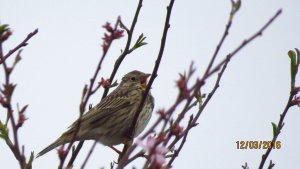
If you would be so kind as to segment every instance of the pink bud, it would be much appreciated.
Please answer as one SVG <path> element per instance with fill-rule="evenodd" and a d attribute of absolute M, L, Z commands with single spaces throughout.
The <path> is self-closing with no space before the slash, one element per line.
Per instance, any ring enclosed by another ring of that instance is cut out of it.
<path fill-rule="evenodd" d="M 104 42 L 102 46 L 103 52 L 106 53 L 108 49 L 108 47 L 109 47 L 107 43 Z"/>
<path fill-rule="evenodd" d="M 108 33 L 105 33 L 103 38 L 101 39 L 103 39 L 105 43 L 110 43 L 113 39 L 113 37 L 112 36 L 107 34 Z"/>
<path fill-rule="evenodd" d="M 105 80 L 102 76 L 100 84 L 103 86 L 101 87 L 108 88 L 110 86 L 110 82 L 109 79 L 107 79 Z"/>
<path fill-rule="evenodd" d="M 67 154 L 66 150 L 64 150 L 64 145 L 62 145 L 62 147 L 61 145 L 59 149 L 57 149 L 57 152 L 60 159 L 61 160 L 65 158 Z"/>
<path fill-rule="evenodd" d="M 108 22 L 106 22 L 106 24 L 101 27 L 105 28 L 108 32 L 113 32 L 113 29 L 110 23 Z"/>
<path fill-rule="evenodd" d="M 4 107 L 8 107 L 8 104 L 5 99 L 1 94 L 0 97 L 0 104 Z"/>
<path fill-rule="evenodd" d="M 24 113 L 19 113 L 19 116 L 17 126 L 18 128 L 22 126 L 24 124 L 25 120 L 29 119 L 25 117 Z"/>
<path fill-rule="evenodd" d="M 178 136 L 182 133 L 183 129 L 181 126 L 180 127 L 178 123 L 176 123 L 175 125 L 174 123 L 172 130 L 172 134 L 173 134 L 177 136 Z"/>
<path fill-rule="evenodd" d="M 178 89 L 179 87 L 180 93 L 180 97 L 184 98 L 188 98 L 189 96 L 189 91 L 187 87 L 187 84 L 186 77 L 182 75 L 180 75 L 180 79 L 176 82 L 177 84 Z"/>
<path fill-rule="evenodd" d="M 123 37 L 123 32 L 125 31 L 121 30 L 117 30 L 113 32 L 113 37 L 114 39 L 118 39 L 122 37 Z"/>
<path fill-rule="evenodd" d="M 157 137 L 157 141 L 159 142 L 163 142 L 165 139 L 165 135 L 163 133 L 159 133 L 159 135 Z"/>
<path fill-rule="evenodd" d="M 296 95 L 292 101 L 291 100 L 291 105 L 298 105 L 296 106 L 300 107 L 300 96 L 297 97 Z"/>
<path fill-rule="evenodd" d="M 161 117 L 165 117 L 165 110 L 164 109 L 160 109 L 157 111 L 157 115 L 158 113 Z"/>

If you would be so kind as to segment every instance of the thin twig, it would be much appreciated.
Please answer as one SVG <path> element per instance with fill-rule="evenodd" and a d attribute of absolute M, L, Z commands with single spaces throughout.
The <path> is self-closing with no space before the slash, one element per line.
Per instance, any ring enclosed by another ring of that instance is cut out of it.
<path fill-rule="evenodd" d="M 94 89 L 94 85 L 97 77 L 101 69 L 102 64 L 106 56 L 107 52 L 111 45 L 113 41 L 112 39 L 107 45 L 107 50 L 103 51 L 101 58 L 98 63 L 95 71 L 91 79 L 90 80 L 89 86 L 87 87 L 87 91 L 88 90 L 86 94 L 84 92 L 82 97 L 83 99 L 80 104 L 79 109 L 80 113 L 77 122 L 74 134 L 73 133 L 73 137 L 66 150 L 66 154 L 60 161 L 59 169 L 60 168 L 62 168 L 65 160 L 75 141 L 76 141 L 76 137 L 80 129 L 81 123 L 81 118 L 85 111 L 85 106 L 86 108 L 89 99 L 99 88 L 101 86 L 97 85 Z M 73 153 L 68 163 L 68 167 L 71 167 L 79 152 L 83 145 L 84 141 L 80 141 L 80 142 Z M 117 30 L 118 24 L 119 22 L 117 21 L 115 25 L 114 30 Z"/>
<path fill-rule="evenodd" d="M 212 98 L 216 91 L 219 86 L 220 81 L 225 71 L 230 60 L 228 60 L 223 66 L 221 71 L 219 72 L 218 77 L 212 90 L 209 94 L 204 102 L 199 108 L 198 112 L 197 112 L 195 117 L 192 121 L 190 127 L 186 128 L 184 132 L 182 133 L 185 133 L 189 131 L 193 126 L 197 125 L 197 120 L 210 100 Z M 177 137 L 169 144 L 168 148 L 170 149 L 174 147 L 175 145 L 185 134 L 183 134 Z"/>
<path fill-rule="evenodd" d="M 130 158 L 126 161 L 126 165 L 130 163 L 136 159 L 140 157 L 145 157 L 146 159 L 145 152 L 143 151 L 141 151 L 139 152 Z"/>
<path fill-rule="evenodd" d="M 3 61 L 4 61 L 14 53 L 21 48 L 26 46 L 27 45 L 29 44 L 27 43 L 29 39 L 30 39 L 35 35 L 38 33 L 38 29 L 35 29 L 35 30 L 27 35 L 27 36 L 21 43 L 11 50 L 4 56 L 3 55 L 3 60 L 0 61 L 0 63 L 1 65 Z"/>
<path fill-rule="evenodd" d="M 170 19 L 173 5 L 175 1 L 176 0 L 170 0 L 170 2 L 167 8 L 167 11 L 165 23 L 162 37 L 161 42 L 160 48 L 155 64 L 152 74 L 146 89 L 143 95 L 142 99 L 138 108 L 133 119 L 132 124 L 129 131 L 129 135 L 133 136 L 134 134 L 134 130 L 137 120 L 145 102 L 148 94 L 153 83 L 155 78 L 156 78 L 158 69 L 162 58 L 165 46 L 168 30 L 170 26 Z M 126 164 L 127 159 L 128 161 L 129 155 L 133 150 L 134 149 L 132 145 L 129 150 L 123 150 L 124 154 L 120 160 L 117 168 L 119 169 L 123 168 Z"/>
<path fill-rule="evenodd" d="M 216 48 L 208 66 L 203 76 L 204 77 L 207 75 L 210 70 L 219 51 L 223 44 L 223 43 L 228 35 L 230 27 L 231 27 L 233 17 L 229 17 L 228 21 L 225 28 L 224 32 Z M 187 98 L 187 102 L 181 113 L 179 114 L 174 123 L 176 125 L 178 125 L 181 120 L 183 119 L 186 112 L 190 110 L 191 108 L 192 107 L 197 104 L 197 101 L 196 101 L 191 104 L 192 98 L 193 100 L 197 93 L 198 91 L 199 90 L 194 90 L 195 92 L 192 96 L 192 97 Z M 169 133 L 169 135 L 165 141 L 164 140 L 164 145 L 167 145 L 171 137 L 171 133 Z M 216 82 L 218 84 L 221 77 L 220 78 L 220 75 Z M 172 146 L 177 142 L 176 139 L 175 139 L 172 144 Z M 201 84 L 195 84 L 195 86 L 199 86 Z M 221 75 L 223 72 L 224 71 L 221 71 Z M 226 68 L 226 67 L 227 66 L 223 67 Z M 188 78 L 187 81 L 189 80 Z M 202 82 L 197 82 L 200 83 Z"/>
<path fill-rule="evenodd" d="M 298 58 L 292 58 L 291 56 L 291 79 L 290 94 L 286 105 L 284 110 L 282 114 L 280 114 L 280 118 L 278 123 L 277 126 L 273 126 L 273 133 L 272 146 L 268 148 L 266 152 L 262 155 L 262 159 L 259 166 L 259 169 L 262 169 L 268 157 L 275 145 L 277 138 L 281 132 L 282 129 L 284 125 L 284 119 L 288 112 L 289 108 L 295 105 L 293 102 L 293 97 L 297 95 L 299 93 L 300 89 L 300 87 L 295 87 L 296 78 L 299 67 L 300 59 L 300 53 L 298 49 L 297 48 L 295 49 L 297 53 L 296 56 Z M 269 166 L 269 168 L 272 168 L 275 164 L 272 163 L 272 161 L 271 159 Z M 296 61 L 298 63 L 292 63 Z"/>
<path fill-rule="evenodd" d="M 280 116 L 279 123 L 278 121 L 277 127 L 277 131 L 276 131 L 274 136 L 273 137 L 272 141 L 272 146 L 268 148 L 264 154 L 262 156 L 261 163 L 260 161 L 259 169 L 263 169 L 263 167 L 268 157 L 272 150 L 274 145 L 273 144 L 275 144 L 278 136 L 279 136 L 280 133 L 283 127 L 284 123 L 283 121 L 284 121 L 285 116 L 286 116 L 289 109 L 292 105 L 291 104 L 292 101 L 294 96 L 295 96 L 295 91 L 294 93 L 293 88 L 291 88 L 290 95 L 288 99 L 287 103 L 283 112 Z"/>
<path fill-rule="evenodd" d="M 87 162 L 89 159 L 97 143 L 96 141 L 95 141 L 92 146 L 93 147 L 89 150 L 88 154 L 85 159 L 81 167 L 81 169 L 85 169 L 84 168 L 87 163 Z"/>
<path fill-rule="evenodd" d="M 11 138 L 6 138 L 6 142 L 8 146 L 11 150 L 15 157 L 18 161 L 20 165 L 20 168 L 22 169 L 26 168 L 27 164 L 26 165 L 26 158 L 24 154 L 25 148 L 24 146 L 21 147 L 21 151 L 20 148 L 18 134 L 18 130 L 23 122 L 24 122 L 24 120 L 17 124 L 13 113 L 13 109 L 11 104 L 11 100 L 14 89 L 17 86 L 10 82 L 10 77 L 11 73 L 15 67 L 16 64 L 19 60 L 16 59 L 12 66 L 10 68 L 7 64 L 6 59 L 9 57 L 21 48 L 27 45 L 27 41 L 33 37 L 34 35 L 38 33 L 38 29 L 37 29 L 32 32 L 28 34 L 26 38 L 18 45 L 7 53 L 6 55 L 3 55 L 2 43 L 3 43 L 1 40 L 0 45 L 0 62 L 3 66 L 4 73 L 5 77 L 4 90 L 0 91 L 5 95 L 6 100 L 5 103 L 5 107 L 7 110 L 7 122 L 10 120 L 12 128 L 13 133 L 14 143 L 9 139 Z M 18 52 L 18 54 L 15 58 L 20 57 Z M 31 168 L 31 164 L 27 166 Z M 22 113 L 24 113 L 24 112 L 26 108 L 25 108 Z M 7 125 L 6 123 L 5 126 Z"/>
<path fill-rule="evenodd" d="M 129 31 L 120 20 L 120 22 L 119 22 L 121 25 L 126 31 L 128 35 L 127 42 L 124 51 L 118 58 L 115 63 L 115 65 L 109 80 L 111 84 L 117 71 L 119 67 L 124 59 L 129 53 L 128 50 L 129 52 L 130 43 L 131 45 L 132 36 L 135 26 L 136 25 L 140 10 L 141 9 L 143 0 L 140 0 L 134 16 L 132 24 Z M 102 98 L 101 100 L 106 97 L 110 88 L 105 88 L 104 92 L 103 93 Z M 77 156 L 78 152 L 80 151 L 81 147 L 76 147 L 74 155 Z M 68 166 L 72 166 L 72 163 L 73 163 L 76 157 L 74 158 L 71 157 L 72 162 L 71 161 L 69 162 L 71 165 L 68 164 Z M 92 146 L 89 152 L 92 152 L 95 146 Z M 83 142 L 84 141 L 82 141 L 78 144 L 82 146 Z M 90 154 L 88 154 L 87 161 L 89 158 Z M 96 141 L 93 143 L 96 144 Z"/>
<path fill-rule="evenodd" d="M 122 62 L 126 56 L 128 53 L 129 55 L 129 48 L 131 43 L 132 37 L 133 32 L 139 15 L 140 9 L 141 9 L 143 0 L 140 0 L 136 11 L 135 14 L 130 30 L 127 29 L 123 23 L 119 20 L 119 22 L 121 25 L 126 31 L 128 35 L 127 42 L 124 51 L 118 58 L 115 63 L 115 65 L 109 80 L 111 84 L 117 71 Z M 80 141 L 80 142 L 76 148 L 68 164 L 68 166 L 72 166 L 84 142 L 85 141 Z M 106 97 L 110 88 L 105 88 L 101 100 Z M 95 89 L 90 91 L 92 95 L 99 87 L 96 87 Z M 92 152 L 95 146 L 92 146 L 89 152 Z M 93 143 L 96 144 L 96 141 Z M 89 157 L 85 158 L 88 159 Z M 87 155 L 90 156 L 90 154 Z M 91 80 L 92 82 L 92 79 Z"/>
<path fill-rule="evenodd" d="M 76 158 L 84 143 L 84 141 L 80 141 L 76 147 L 74 151 L 73 153 L 72 151 L 72 155 L 67 165 L 69 167 L 71 167 L 73 164 Z"/>
<path fill-rule="evenodd" d="M 234 18 L 230 17 L 229 18 L 229 19 L 226 25 L 226 27 L 222 36 L 222 37 L 219 42 L 215 50 L 213 55 L 207 68 L 204 74 L 204 77 L 209 73 L 214 62 L 216 57 L 217 57 L 218 54 L 220 49 L 221 49 L 222 45 L 229 33 L 230 28 L 232 23 L 232 19 Z"/>
<path fill-rule="evenodd" d="M 171 166 L 175 159 L 179 154 L 181 150 L 182 149 L 184 144 L 185 144 L 187 136 L 190 130 L 187 130 L 184 135 L 180 145 L 178 149 L 176 150 L 175 151 L 172 157 L 168 163 L 167 165 L 168 167 L 166 168 L 171 168 Z M 188 123 L 187 128 L 191 128 L 192 125 L 193 115 L 191 115 Z"/>
<path fill-rule="evenodd" d="M 179 125 L 180 121 L 182 120 L 189 109 L 187 108 L 190 106 L 192 99 L 193 101 L 194 96 L 190 96 L 189 99 L 188 97 L 184 107 L 181 112 L 180 112 L 173 125 L 173 126 L 170 126 L 170 130 L 172 130 L 173 127 L 174 126 Z M 164 141 L 163 145 L 166 146 L 170 140 L 173 134 L 172 132 L 169 132 L 167 137 Z M 164 127 L 162 131 L 162 132 L 164 131 Z"/>
<path fill-rule="evenodd" d="M 143 95 L 143 97 L 137 110 L 134 117 L 129 132 L 130 130 L 130 135 L 134 136 L 134 130 L 137 120 L 145 102 L 148 94 L 153 83 L 155 78 L 157 77 L 157 72 L 159 68 L 160 63 L 162 58 L 165 46 L 168 30 L 170 26 L 170 18 L 172 10 L 173 5 L 175 0 L 170 0 L 170 3 L 168 7 L 167 8 L 167 12 L 165 24 L 163 34 L 161 41 L 160 51 L 159 52 L 154 68 L 150 79 L 146 89 Z"/>
<path fill-rule="evenodd" d="M 219 70 L 222 66 L 223 65 L 235 55 L 248 44 L 255 39 L 260 36 L 262 36 L 263 33 L 270 25 L 282 12 L 282 11 L 280 8 L 273 17 L 257 32 L 253 35 L 247 39 L 246 39 L 232 52 L 224 59 L 211 70 L 207 75 L 202 78 L 202 82 L 203 81 L 212 75 Z"/>
<path fill-rule="evenodd" d="M 131 43 L 133 32 L 135 28 L 136 22 L 137 24 L 139 14 L 142 7 L 143 0 L 139 0 L 139 2 L 134 16 L 129 32 L 127 28 L 125 29 L 128 35 L 128 36 L 125 48 L 124 47 L 124 52 L 120 55 L 116 61 L 112 72 L 109 79 L 110 83 L 112 83 L 115 76 L 121 64 L 124 59 L 129 53 L 128 53 Z M 106 97 L 109 91 L 109 88 L 105 88 L 104 93 L 103 91 L 102 99 Z"/>
<path fill-rule="evenodd" d="M 207 79 L 213 74 L 216 73 L 222 66 L 222 70 L 219 73 L 218 78 L 213 89 L 209 95 L 205 100 L 205 101 L 201 106 L 194 119 L 193 119 L 191 127 L 185 129 L 184 134 L 183 134 L 178 137 L 170 144 L 169 144 L 168 148 L 172 148 L 179 140 L 181 140 L 185 133 L 193 127 L 197 125 L 197 120 L 201 114 L 201 113 L 210 100 L 217 89 L 219 85 L 219 83 L 223 73 L 225 70 L 228 63 L 233 56 L 234 55 L 243 48 L 249 43 L 257 37 L 261 35 L 264 30 L 278 17 L 281 12 L 281 10 L 279 10 L 259 31 L 249 38 L 243 41 L 231 54 L 227 55 L 225 59 L 222 61 L 216 66 L 211 69 L 212 68 L 207 68 L 208 72 L 206 75 L 204 75 L 202 79 L 196 81 L 195 85 L 189 90 L 195 92 L 189 97 L 195 97 L 198 93 L 200 89 L 204 84 Z M 227 32 L 230 27 L 231 23 L 228 23 L 225 29 L 225 31 L 218 45 L 215 52 L 211 61 L 211 62 L 213 66 L 214 59 L 220 48 L 221 47 L 226 36 Z M 133 146 L 129 148 L 127 152 L 123 157 L 120 162 L 118 167 L 121 168 L 128 164 L 127 162 L 126 164 L 126 158 L 127 160 L 129 155 L 136 147 L 136 145 L 133 145 Z M 154 128 L 164 119 L 160 117 L 155 123 L 146 133 L 142 138 L 148 134 L 149 134 L 154 131 Z M 186 112 L 195 104 L 194 102 L 190 102 L 191 105 L 187 107 L 186 111 L 182 112 Z M 149 83 L 150 84 L 151 79 L 155 79 L 156 73 L 153 73 Z M 177 107 L 177 104 L 176 106 L 173 107 Z M 175 110 L 174 108 L 173 111 Z"/>
<path fill-rule="evenodd" d="M 223 66 L 221 71 L 218 73 L 218 77 L 215 83 L 213 90 L 209 93 L 207 97 L 201 106 L 194 119 L 193 120 L 192 124 L 196 124 L 197 121 L 202 112 L 206 106 L 209 102 L 211 98 L 212 98 L 219 86 L 221 78 L 222 78 L 223 74 L 225 71 L 230 60 L 227 60 Z"/>
<path fill-rule="evenodd" d="M 220 65 L 221 66 L 223 67 L 218 76 L 217 80 L 213 89 L 208 96 L 200 108 L 192 122 L 193 125 L 190 126 L 192 126 L 197 124 L 197 121 L 204 109 L 212 97 L 219 86 L 219 83 L 224 72 L 226 68 L 228 63 L 233 56 L 231 56 L 235 54 L 240 50 L 247 44 L 253 40 L 260 35 L 262 35 L 262 33 L 275 19 L 281 12 L 281 10 L 279 10 L 261 29 L 256 33 L 248 39 L 247 39 L 230 54 L 219 64 L 209 73 L 205 76 L 203 76 L 202 80 L 198 81 L 198 83 L 204 84 L 203 81 L 220 69 Z M 174 147 L 174 146 L 181 138 L 179 137 L 178 137 L 167 147 L 171 148 Z M 181 135 L 181 137 L 185 136 L 183 135 Z M 188 130 L 190 129 L 185 129 Z"/>

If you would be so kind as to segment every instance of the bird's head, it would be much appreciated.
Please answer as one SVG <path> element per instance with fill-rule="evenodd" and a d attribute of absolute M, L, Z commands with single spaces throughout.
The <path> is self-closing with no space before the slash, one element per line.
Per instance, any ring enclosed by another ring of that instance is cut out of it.
<path fill-rule="evenodd" d="M 138 85 L 136 86 L 142 86 L 144 89 L 147 85 L 147 78 L 152 74 L 148 74 L 135 70 L 133 71 L 132 71 L 128 73 L 123 77 L 120 85 L 124 87 L 134 86 Z"/>

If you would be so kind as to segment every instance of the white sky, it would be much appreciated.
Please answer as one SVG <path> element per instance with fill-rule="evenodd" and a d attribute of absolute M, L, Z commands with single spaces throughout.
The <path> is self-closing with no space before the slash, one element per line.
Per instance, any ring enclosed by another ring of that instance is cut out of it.
<path fill-rule="evenodd" d="M 220 87 L 210 103 L 199 119 L 199 125 L 191 131 L 186 144 L 180 155 L 174 164 L 174 169 L 187 168 L 205 168 L 209 169 L 240 168 L 243 163 L 248 162 L 250 168 L 257 168 L 264 150 L 237 150 L 236 141 L 246 140 L 261 141 L 270 140 L 272 136 L 271 122 L 277 123 L 288 98 L 290 79 L 287 51 L 296 47 L 300 48 L 300 26 L 299 22 L 300 14 L 300 1 L 294 0 L 283 1 L 261 0 L 245 0 L 233 23 L 229 36 L 220 53 L 218 61 L 245 39 L 258 30 L 280 8 L 284 9 L 282 15 L 264 32 L 263 36 L 257 39 L 241 51 L 230 63 L 221 82 Z M 117 17 L 121 16 L 124 23 L 129 27 L 138 1 L 127 0 L 119 1 L 76 0 L 70 1 L 47 0 L 43 1 L 33 0 L 21 1 L 23 0 L 8 1 L 0 0 L 0 23 L 10 24 L 14 34 L 4 46 L 6 52 L 24 39 L 27 34 L 37 28 L 39 32 L 29 43 L 22 53 L 23 59 L 13 73 L 13 79 L 18 85 L 14 95 L 14 103 L 18 102 L 22 105 L 29 104 L 26 115 L 29 119 L 19 133 L 20 143 L 26 145 L 26 155 L 29 156 L 30 151 L 38 152 L 57 138 L 78 116 L 78 107 L 83 86 L 89 82 L 102 51 L 101 47 L 103 32 L 102 25 L 108 21 L 114 23 Z M 198 76 L 202 74 L 224 30 L 230 8 L 230 1 L 175 0 L 171 23 L 164 55 L 157 77 L 153 85 L 152 92 L 156 101 L 155 110 L 163 107 L 167 108 L 172 104 L 177 93 L 174 82 L 178 77 L 178 73 L 187 70 L 191 61 L 195 61 Z M 148 45 L 132 53 L 125 59 L 116 76 L 119 80 L 126 73 L 135 69 L 151 73 L 157 55 L 168 1 L 164 0 L 145 0 L 137 25 L 134 38 L 143 33 L 147 38 Z M 299 127 L 300 109 L 295 107 L 288 112 L 283 130 L 278 139 L 282 144 L 281 149 L 272 151 L 267 162 L 271 159 L 276 163 L 275 168 L 294 168 L 298 167 L 300 147 Z M 117 159 L 116 154 L 110 149 L 98 144 L 86 168 L 98 168 L 102 166 L 108 167 L 110 162 Z M 100 73 L 99 77 L 108 77 L 113 67 L 114 62 L 125 44 L 125 37 L 121 40 L 114 42 Z M 0 158 L 1 168 L 15 168 L 19 167 L 12 154 L 2 139 L 0 145 Z M 48 169 L 57 168 L 58 162 L 56 151 L 52 151 L 46 155 L 34 161 L 33 167 Z M 93 142 L 88 142 L 84 147 L 75 166 L 78 169 Z M 102 94 L 102 89 L 89 101 L 95 105 L 99 100 Z M 205 85 L 204 92 L 209 92 L 213 84 L 214 77 Z M 5 113 L 1 107 L 0 119 L 5 119 Z M 158 116 L 154 113 L 151 123 Z M 136 165 L 141 166 L 139 161 Z"/>

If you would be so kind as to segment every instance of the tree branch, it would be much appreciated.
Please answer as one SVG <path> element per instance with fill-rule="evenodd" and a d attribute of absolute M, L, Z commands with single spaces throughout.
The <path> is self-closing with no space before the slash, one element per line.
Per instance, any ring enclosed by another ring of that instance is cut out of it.
<path fill-rule="evenodd" d="M 291 81 L 290 94 L 285 107 L 282 114 L 280 114 L 280 118 L 278 123 L 276 127 L 275 124 L 271 124 L 273 125 L 273 133 L 272 146 L 268 148 L 264 154 L 262 156 L 261 163 L 260 161 L 259 169 L 263 169 L 263 167 L 268 157 L 275 145 L 277 139 L 284 125 L 284 118 L 285 118 L 290 107 L 294 106 L 295 105 L 300 104 L 300 98 L 298 101 L 295 97 L 296 104 L 292 103 L 294 102 L 293 98 L 299 93 L 300 89 L 300 87 L 295 87 L 296 76 L 298 71 L 300 60 L 300 53 L 298 49 L 296 49 L 297 53 L 293 59 L 291 56 Z M 271 160 L 269 167 L 270 166 L 274 167 L 273 166 L 273 164 Z"/>
<path fill-rule="evenodd" d="M 4 57 L 3 55 L 3 60 L 0 61 L 0 64 L 4 63 L 2 62 L 4 61 L 14 53 L 21 48 L 26 46 L 28 43 L 27 43 L 29 39 L 30 39 L 35 35 L 38 33 L 38 29 L 35 29 L 33 32 L 29 33 L 25 39 L 18 45 L 14 48 L 9 51 Z"/>
<path fill-rule="evenodd" d="M 115 63 L 114 68 L 111 74 L 109 82 L 112 83 L 115 76 L 121 64 L 125 57 L 129 54 L 129 50 L 131 43 L 133 32 L 135 28 L 135 26 L 137 22 L 140 11 L 142 7 L 143 0 L 139 0 L 139 2 L 134 16 L 129 32 L 128 30 L 125 26 L 125 29 L 128 35 L 126 46 L 125 45 L 124 51 L 118 58 Z M 109 91 L 109 88 L 106 88 L 103 93 L 102 98 L 102 99 L 106 97 Z M 124 28 L 124 25 L 123 26 Z"/>
<path fill-rule="evenodd" d="M 13 113 L 12 103 L 11 102 L 13 93 L 16 86 L 16 85 L 11 82 L 10 81 L 11 74 L 14 69 L 16 65 L 20 60 L 21 59 L 20 54 L 20 52 L 16 55 L 15 60 L 12 65 L 13 66 L 8 66 L 6 60 L 9 57 L 21 48 L 27 45 L 27 41 L 36 34 L 37 34 L 38 30 L 37 28 L 36 30 L 28 34 L 27 36 L 21 43 L 11 50 L 5 55 L 3 55 L 2 43 L 5 41 L 2 39 L 0 41 L 0 64 L 2 64 L 5 78 L 5 81 L 3 85 L 3 91 L 1 88 L 1 93 L 2 93 L 4 97 L 3 98 L 0 94 L 1 100 L 1 104 L 7 111 L 7 119 L 5 124 L 4 125 L 1 121 L 1 134 L 2 138 L 6 141 L 6 143 L 11 150 L 15 157 L 18 161 L 21 169 L 30 168 L 31 168 L 31 162 L 30 160 L 27 164 L 26 162 L 26 158 L 24 154 L 24 146 L 20 147 L 18 133 L 19 128 L 21 127 L 26 119 L 24 115 L 27 106 L 24 106 L 21 111 L 19 110 L 18 109 L 19 114 L 19 118 L 17 122 L 16 120 Z M 11 140 L 8 133 L 7 124 L 10 120 L 11 125 L 13 134 L 13 143 Z M 5 135 L 4 137 L 3 135 L 3 129 L 6 134 Z M 5 40 L 10 36 L 10 34 L 5 38 Z M 5 31 L 9 32 L 9 28 Z M 33 158 L 33 154 L 32 154 L 30 158 Z M 2 32 L 1 37 L 2 35 L 5 32 Z"/>
<path fill-rule="evenodd" d="M 280 8 L 273 17 L 257 32 L 253 35 L 247 39 L 246 39 L 232 52 L 216 66 L 205 76 L 201 79 L 203 80 L 207 79 L 210 76 L 216 72 L 224 65 L 227 60 L 229 60 L 243 48 L 248 44 L 255 39 L 260 36 L 262 36 L 263 33 L 270 25 L 282 12 L 282 11 Z"/>
<path fill-rule="evenodd" d="M 175 1 L 176 0 L 170 0 L 170 2 L 167 8 L 167 11 L 165 23 L 162 37 L 161 42 L 160 48 L 151 77 L 148 84 L 136 113 L 135 114 L 134 118 L 129 131 L 129 135 L 133 138 L 134 133 L 134 129 L 138 118 L 141 111 L 146 100 L 148 94 L 153 83 L 155 78 L 156 78 L 158 69 L 162 58 L 165 46 L 168 30 L 170 26 L 170 19 L 173 5 Z M 125 150 L 127 149 L 123 149 L 123 152 L 124 154 L 120 160 L 117 168 L 120 169 L 124 167 L 129 157 L 129 154 L 132 152 Z"/>

